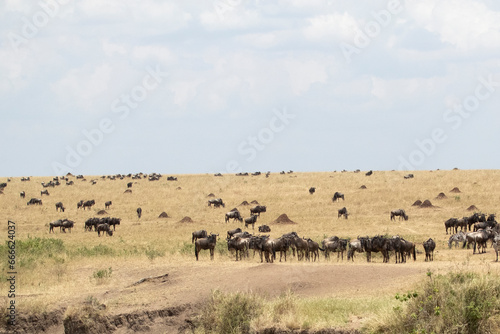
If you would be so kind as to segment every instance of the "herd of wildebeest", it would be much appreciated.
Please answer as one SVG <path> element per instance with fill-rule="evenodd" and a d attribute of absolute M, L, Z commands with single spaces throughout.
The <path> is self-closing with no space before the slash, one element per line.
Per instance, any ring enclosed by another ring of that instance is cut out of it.
<path fill-rule="evenodd" d="M 227 231 L 226 240 L 228 251 L 234 252 L 237 261 L 249 257 L 250 250 L 259 254 L 261 262 L 274 262 L 279 252 L 279 261 L 285 261 L 289 252 L 300 261 L 318 261 L 321 251 L 327 260 L 331 253 L 337 253 L 337 260 L 343 260 L 345 252 L 348 260 L 354 261 L 355 253 L 365 253 L 367 261 L 371 262 L 371 253 L 381 253 L 384 263 L 388 263 L 392 254 L 396 263 L 405 263 L 408 257 L 416 260 L 416 244 L 399 236 L 376 235 L 372 237 L 360 236 L 353 240 L 332 236 L 317 242 L 309 238 L 301 237 L 293 231 L 274 239 L 268 234 L 255 235 L 239 228 Z M 452 218 L 445 221 L 445 232 L 450 234 L 448 246 L 473 247 L 473 252 L 486 253 L 488 240 L 495 251 L 497 262 L 500 242 L 500 227 L 495 218 L 495 214 L 476 213 L 468 217 Z M 197 261 L 201 250 L 208 250 L 213 260 L 216 245 L 219 234 L 209 233 L 204 229 L 192 233 L 191 240 L 194 245 L 195 257 Z M 102 233 L 111 237 L 120 222 L 120 218 L 104 217 L 106 218 L 89 218 L 84 224 L 84 231 L 96 231 L 99 237 Z M 226 224 L 230 219 L 244 223 L 245 228 L 252 224 L 252 231 L 260 214 L 266 212 L 267 208 L 263 204 L 250 208 L 250 217 L 244 219 L 237 207 L 224 214 Z M 68 219 L 60 219 L 49 223 L 49 233 L 54 233 L 57 226 L 61 232 L 71 231 L 76 223 Z M 102 176 L 112 180 L 128 178 L 137 179 L 146 178 L 150 181 L 158 181 L 163 175 L 155 173 L 149 175 L 141 174 Z M 425 253 L 425 261 L 433 261 L 433 255 L 436 243 L 430 238 L 422 243 Z M 74 185 L 73 181 L 66 177 L 56 177 L 48 183 L 42 182 L 44 188 L 59 186 L 63 180 L 68 185 Z M 390 212 L 390 220 L 401 219 L 408 220 L 408 216 L 402 208 Z M 95 200 L 81 200 L 76 204 L 78 209 L 91 209 L 95 204 Z M 224 208 L 225 204 L 221 198 L 207 200 L 208 206 L 215 208 Z M 42 198 L 31 198 L 26 205 L 43 205 Z M 335 191 L 331 201 L 345 200 L 344 194 Z M 259 233 L 267 233 L 272 231 L 268 225 L 259 225 L 258 229 Z M 347 208 L 338 209 L 338 218 L 348 218 Z M 56 210 L 64 212 L 65 208 L 62 202 L 56 202 Z M 50 192 L 46 189 L 41 191 L 41 196 L 48 196 Z M 107 210 L 113 203 L 108 200 L 104 205 Z M 142 214 L 142 208 L 136 209 L 139 220 Z M 0 191 L 7 187 L 7 183 L 0 183 Z M 313 196 L 316 188 L 311 186 L 309 193 Z M 168 177 L 167 181 L 177 181 L 177 177 Z M 25 198 L 26 194 L 22 190 L 20 197 Z M 24 178 L 20 181 L 30 181 L 30 177 Z M 76 179 L 86 179 L 80 174 Z M 128 182 L 127 187 L 132 187 L 132 182 Z M 241 177 L 249 174 L 236 174 Z M 95 178 L 91 183 L 96 184 Z M 266 178 L 271 173 L 266 173 Z"/>

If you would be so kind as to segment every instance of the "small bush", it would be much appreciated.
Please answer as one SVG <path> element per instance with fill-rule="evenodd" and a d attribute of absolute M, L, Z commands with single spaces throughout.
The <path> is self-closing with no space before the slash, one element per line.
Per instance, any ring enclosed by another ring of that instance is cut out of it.
<path fill-rule="evenodd" d="M 92 276 L 93 279 L 96 280 L 97 284 L 101 284 L 111 277 L 112 273 L 112 268 L 110 267 L 107 269 L 103 269 L 95 271 Z"/>
<path fill-rule="evenodd" d="M 109 331 L 106 325 L 107 323 L 104 313 L 105 308 L 106 308 L 104 304 L 100 304 L 98 300 L 93 296 L 89 296 L 83 304 L 83 305 L 68 308 L 65 315 L 63 322 L 65 330 L 65 333 L 104 333 Z"/>
<path fill-rule="evenodd" d="M 199 318 L 200 325 L 204 328 L 205 333 L 232 333 L 236 334 L 241 333 L 249 333 L 251 320 L 260 316 L 261 302 L 255 295 L 238 293 L 232 294 L 225 294 L 217 290 L 212 292 L 210 299 L 204 307 Z"/>
<path fill-rule="evenodd" d="M 145 253 L 149 260 L 153 261 L 156 258 L 165 256 L 165 252 L 164 250 L 162 251 L 156 249 L 156 248 L 148 246 L 146 250 L 145 249 Z"/>

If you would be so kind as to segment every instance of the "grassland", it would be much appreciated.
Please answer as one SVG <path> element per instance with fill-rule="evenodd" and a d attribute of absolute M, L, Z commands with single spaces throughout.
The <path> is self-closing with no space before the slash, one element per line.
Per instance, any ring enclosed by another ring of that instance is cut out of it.
<path fill-rule="evenodd" d="M 106 304 L 109 313 L 146 308 L 160 308 L 164 306 L 197 301 L 189 293 L 193 286 L 181 284 L 190 281 L 190 272 L 219 277 L 202 285 L 207 298 L 210 290 L 255 292 L 251 283 L 240 289 L 230 285 L 238 271 L 264 270 L 274 272 L 273 277 L 266 277 L 277 291 L 265 290 L 267 297 L 278 296 L 294 291 L 294 298 L 300 299 L 300 312 L 282 316 L 277 323 L 292 323 L 292 328 L 349 327 L 356 326 L 357 319 L 369 319 L 394 308 L 394 294 L 410 289 L 430 271 L 436 274 L 465 269 L 483 273 L 498 271 L 491 248 L 486 254 L 472 256 L 472 250 L 448 249 L 443 221 L 451 217 L 460 217 L 472 214 L 466 208 L 475 204 L 483 213 L 496 213 L 500 196 L 500 170 L 464 170 L 442 171 L 414 171 L 414 179 L 405 179 L 400 171 L 375 171 L 372 176 L 351 172 L 331 172 L 280 174 L 253 176 L 176 175 L 179 181 L 167 181 L 165 177 L 157 181 L 123 179 L 111 180 L 97 176 L 87 176 L 85 181 L 69 176 L 76 184 L 48 188 L 50 195 L 40 196 L 41 182 L 48 182 L 53 177 L 33 177 L 27 183 L 12 177 L 0 198 L 0 210 L 5 221 L 0 232 L 7 241 L 7 220 L 15 221 L 16 227 L 19 307 L 21 312 L 36 313 L 58 308 L 70 308 L 93 296 Z M 318 241 L 332 235 L 353 239 L 359 235 L 396 234 L 417 243 L 419 251 L 423 251 L 421 243 L 431 237 L 437 242 L 437 250 L 434 263 L 424 263 L 424 256 L 419 253 L 417 261 L 399 265 L 383 264 L 380 257 L 374 257 L 375 263 L 367 264 L 363 256 L 358 256 L 354 263 L 321 260 L 320 263 L 300 263 L 292 257 L 287 263 L 277 263 L 261 268 L 258 256 L 236 263 L 221 239 L 218 244 L 215 261 L 211 262 L 205 252 L 196 263 L 190 233 L 201 228 L 225 237 L 226 230 L 244 226 L 237 222 L 224 223 L 224 214 L 236 206 L 248 218 L 250 206 L 240 206 L 241 202 L 254 200 L 267 207 L 267 212 L 262 214 L 256 225 L 267 224 L 271 226 L 271 236 L 276 237 L 291 231 Z M 301 287 L 300 279 L 315 271 L 334 274 L 345 270 L 362 273 L 366 282 L 378 279 L 371 274 L 376 271 L 380 275 L 386 275 L 391 285 L 365 285 L 362 281 L 351 283 L 347 277 L 342 288 L 324 285 Z M 113 237 L 97 237 L 96 232 L 84 232 L 83 223 L 104 207 L 104 203 L 110 199 L 113 203 L 106 216 L 122 218 Z M 166 273 L 175 280 L 174 290 L 156 286 L 131 292 L 125 289 L 140 278 Z M 76 225 L 72 233 L 49 233 L 49 223 L 60 218 L 75 220 Z M 403 208 L 410 217 L 408 221 L 389 221 L 390 210 Z M 210 192 L 226 202 L 226 208 L 216 209 L 206 206 Z M 77 209 L 77 201 L 95 199 L 96 205 L 90 210 Z M 283 212 L 297 225 L 271 224 Z M 412 206 L 415 200 L 430 200 L 436 207 L 427 209 Z M 0 287 L 6 292 L 6 261 L 2 261 Z M 323 308 L 333 300 L 341 300 L 346 309 L 334 312 L 335 307 Z M 350 214 L 348 220 L 337 218 L 337 210 L 346 206 Z M 253 326 L 264 327 L 273 322 L 273 318 L 261 317 Z M 345 194 L 345 201 L 333 203 L 331 199 L 335 190 Z M 42 198 L 43 206 L 27 206 L 26 202 L 32 197 Z M 64 213 L 56 212 L 55 203 L 62 201 L 67 209 Z M 391 275 L 401 271 L 412 272 L 391 281 Z M 180 223 L 181 218 L 190 216 L 194 223 Z M 133 182 L 132 193 L 125 193 L 128 182 Z M 136 207 L 142 207 L 143 216 L 138 220 Z M 446 193 L 447 199 L 435 199 L 440 192 Z M 164 210 L 171 218 L 157 218 Z M 315 186 L 317 192 L 310 196 L 308 188 Z M 5 244 L 0 255 L 7 260 Z M 26 199 L 19 198 L 20 191 L 25 191 Z M 450 193 L 457 186 L 462 193 Z M 280 268 L 288 268 L 284 275 Z"/>

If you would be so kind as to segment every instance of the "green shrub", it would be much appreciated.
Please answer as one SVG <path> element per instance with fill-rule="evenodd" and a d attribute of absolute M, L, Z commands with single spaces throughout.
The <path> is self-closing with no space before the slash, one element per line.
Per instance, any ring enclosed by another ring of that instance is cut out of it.
<path fill-rule="evenodd" d="M 500 310 L 500 281 L 498 277 L 487 274 L 481 275 L 469 272 L 461 272 L 435 276 L 428 275 L 430 279 L 422 286 L 422 291 L 410 292 L 402 295 L 397 294 L 395 298 L 402 302 L 401 307 L 394 307 L 394 317 L 388 317 L 387 323 L 381 325 L 373 332 L 378 333 L 453 333 L 476 334 L 497 332 L 500 327 L 500 320 L 497 315 Z"/>

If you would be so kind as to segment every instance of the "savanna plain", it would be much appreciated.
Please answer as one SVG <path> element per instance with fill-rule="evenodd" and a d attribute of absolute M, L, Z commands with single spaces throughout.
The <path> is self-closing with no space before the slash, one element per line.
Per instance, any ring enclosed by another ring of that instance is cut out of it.
<path fill-rule="evenodd" d="M 272 173 L 268 176 L 202 175 L 174 175 L 178 181 L 168 181 L 166 174 L 158 180 L 88 176 L 80 179 L 68 174 L 69 186 L 64 179 L 59 186 L 43 188 L 41 182 L 48 183 L 53 177 L 31 177 L 29 181 L 21 181 L 21 177 L 0 178 L 7 185 L 0 196 L 0 211 L 4 221 L 0 230 L 2 236 L 0 281 L 2 306 L 0 332 L 45 333 L 205 333 L 286 333 L 290 332 L 357 333 L 432 333 L 498 333 L 500 320 L 498 303 L 500 266 L 495 260 L 495 252 L 489 245 L 484 254 L 473 254 L 473 249 L 449 247 L 444 223 L 448 218 L 469 216 L 475 212 L 466 210 L 474 204 L 479 212 L 490 214 L 497 213 L 500 199 L 500 170 L 456 170 L 413 171 L 414 178 L 408 179 L 400 171 L 375 171 L 369 177 L 363 172 Z M 289 252 L 286 261 L 262 262 L 257 254 L 236 262 L 234 254 L 227 249 L 226 231 L 239 227 L 258 236 L 257 226 L 269 225 L 274 238 L 293 231 L 299 235 L 319 242 L 327 237 L 336 236 L 353 240 L 359 236 L 398 235 L 416 244 L 417 258 L 396 264 L 393 254 L 388 264 L 376 253 L 369 264 L 364 253 L 356 253 L 354 260 L 338 259 L 335 253 L 328 260 L 320 253 L 319 261 L 300 261 Z M 16 325 L 8 327 L 8 223 L 9 219 L 16 225 Z M 202 229 L 218 235 L 214 261 L 204 249 L 196 262 L 191 232 Z M 122 219 L 112 237 L 83 230 L 85 221 L 93 217 L 114 217 Z M 268 208 L 259 216 L 254 230 L 237 221 L 224 222 L 225 213 L 236 207 L 246 219 L 255 204 L 241 205 L 255 201 Z M 445 289 L 454 296 L 454 285 L 462 291 L 476 290 L 494 299 L 486 303 L 473 292 L 464 292 L 465 310 L 459 311 L 460 303 L 450 306 L 447 297 L 438 294 Z M 72 219 L 76 223 L 72 231 L 49 233 L 49 223 L 62 218 Z M 422 243 L 431 237 L 436 243 L 433 262 L 426 262 Z M 390 211 L 404 208 L 409 220 L 390 220 Z M 209 193 L 224 200 L 225 208 L 208 207 Z M 96 204 L 86 211 L 77 207 L 78 201 L 94 199 Z M 296 224 L 278 224 L 273 221 L 284 213 Z M 467 317 L 450 325 L 447 308 L 454 308 L 457 319 Z M 425 208 L 412 205 L 417 201 L 431 200 L 433 207 Z M 338 218 L 337 211 L 345 206 L 349 213 L 348 219 Z M 31 198 L 42 198 L 43 205 L 26 205 Z M 345 194 L 345 200 L 331 201 L 336 191 Z M 64 203 L 65 212 L 56 211 L 56 202 Z M 138 207 L 142 208 L 141 218 L 135 213 Z M 104 207 L 106 201 L 113 201 L 109 209 Z M 315 187 L 317 191 L 310 195 L 309 187 Z M 445 193 L 445 198 L 437 199 L 439 193 Z M 42 190 L 48 190 L 49 195 L 41 195 Z M 158 217 L 163 212 L 167 213 L 167 218 Z"/>

